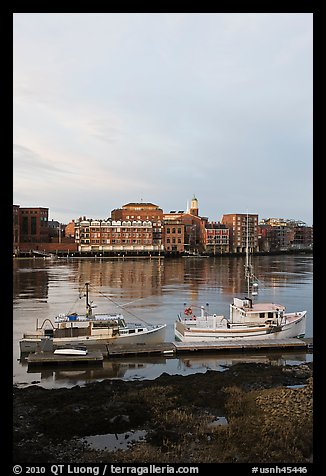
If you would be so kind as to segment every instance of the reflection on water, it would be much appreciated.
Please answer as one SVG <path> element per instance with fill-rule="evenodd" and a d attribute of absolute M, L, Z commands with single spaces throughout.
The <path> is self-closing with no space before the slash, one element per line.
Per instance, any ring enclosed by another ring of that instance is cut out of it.
<path fill-rule="evenodd" d="M 199 305 L 209 303 L 211 312 L 228 315 L 233 296 L 245 295 L 246 285 L 244 278 L 244 257 L 218 257 L 205 259 L 195 258 L 163 259 L 86 259 L 62 258 L 54 261 L 41 258 L 14 260 L 13 311 L 13 361 L 14 382 L 21 383 L 40 379 L 45 386 L 70 385 L 105 378 L 154 378 L 164 371 L 170 373 L 182 373 L 204 371 L 208 368 L 222 370 L 224 365 L 211 358 L 171 359 L 153 362 L 147 358 L 142 361 L 138 358 L 128 362 L 114 361 L 105 361 L 102 368 L 72 370 L 69 374 L 67 369 L 44 369 L 36 375 L 27 372 L 27 366 L 20 362 L 19 341 L 23 333 L 34 329 L 36 319 L 51 318 L 61 312 L 81 311 L 84 305 L 83 292 L 85 282 L 90 282 L 91 298 L 97 306 L 97 312 L 114 312 L 118 310 L 114 303 L 122 307 L 126 320 L 135 321 L 138 317 L 154 324 L 167 323 L 167 341 L 174 341 L 173 324 L 184 303 Z M 306 337 L 313 337 L 313 309 L 312 298 L 313 264 L 312 255 L 290 255 L 286 256 L 260 256 L 254 258 L 254 271 L 259 280 L 259 302 L 270 301 L 285 305 L 289 311 L 308 310 Z M 259 357 L 251 355 L 250 359 Z"/>
<path fill-rule="evenodd" d="M 203 373 L 208 370 L 227 371 L 230 366 L 240 362 L 267 363 L 280 366 L 285 365 L 295 365 L 306 362 L 312 361 L 312 354 L 292 352 L 279 353 L 275 352 L 265 353 L 233 355 L 222 355 L 190 354 L 178 358 L 144 357 L 104 359 L 102 367 L 98 365 L 93 367 L 89 365 L 79 366 L 45 366 L 41 368 L 37 367 L 28 367 L 26 360 L 21 362 L 27 372 L 25 380 L 21 380 L 19 384 L 24 385 L 36 382 L 47 388 L 60 387 L 71 387 L 105 379 L 140 380 L 148 379 L 153 380 L 165 372 L 171 375 L 186 375 L 196 373 Z"/>
<path fill-rule="evenodd" d="M 106 450 L 115 451 L 121 449 L 127 450 L 132 444 L 145 439 L 147 432 L 144 430 L 135 430 L 122 433 L 112 433 L 100 435 L 93 435 L 82 438 L 80 441 L 87 444 L 91 449 L 100 450 Z"/>

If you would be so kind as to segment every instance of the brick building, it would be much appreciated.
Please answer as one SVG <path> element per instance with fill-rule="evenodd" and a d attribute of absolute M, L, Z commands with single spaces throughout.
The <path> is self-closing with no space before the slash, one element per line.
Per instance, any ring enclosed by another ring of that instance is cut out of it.
<path fill-rule="evenodd" d="M 79 252 L 104 253 L 117 252 L 122 254 L 135 253 L 155 253 L 159 254 L 163 249 L 161 242 L 158 243 L 154 230 L 161 224 L 156 222 L 154 227 L 152 221 L 130 220 L 95 220 L 83 218 L 75 221 L 75 241 L 78 245 Z"/>
<path fill-rule="evenodd" d="M 244 253 L 246 250 L 247 242 L 250 253 L 258 251 L 258 214 L 225 214 L 222 218 L 222 224 L 226 225 L 230 232 L 230 252 L 237 253 Z"/>
<path fill-rule="evenodd" d="M 230 247 L 230 231 L 228 227 L 224 224 L 213 222 L 207 222 L 205 226 L 206 237 L 205 244 L 205 249 L 207 253 L 213 255 L 220 254 L 229 253 Z"/>
<path fill-rule="evenodd" d="M 20 206 L 18 205 L 13 205 L 13 252 L 15 253 L 19 249 L 20 237 L 20 211 L 19 213 Z"/>
<path fill-rule="evenodd" d="M 19 207 L 19 221 L 20 237 L 19 241 L 22 243 L 34 242 L 35 243 L 49 242 L 48 214 L 49 208 L 37 207 L 27 208 L 23 207 Z"/>
<path fill-rule="evenodd" d="M 119 209 L 115 209 L 111 211 L 111 220 L 118 220 L 122 221 L 129 220 L 134 221 L 132 220 L 151 221 L 153 222 L 158 221 L 162 221 L 163 215 L 163 210 L 155 204 L 149 203 L 145 203 L 142 202 L 138 203 L 129 203 L 124 205 Z"/>
<path fill-rule="evenodd" d="M 206 235 L 205 230 L 205 224 L 208 218 L 200 217 L 189 212 L 179 211 L 180 212 L 172 211 L 169 213 L 165 213 L 163 216 L 164 229 L 163 238 L 164 247 L 167 252 L 183 252 L 187 254 L 200 253 L 205 250 L 205 239 Z M 183 239 L 183 243 L 179 243 L 179 239 Z M 170 242 L 166 241 L 170 239 L 172 240 Z M 174 234 L 173 230 L 176 230 Z"/>
<path fill-rule="evenodd" d="M 163 243 L 164 251 L 168 253 L 184 253 L 185 249 L 185 225 L 181 219 L 164 219 Z"/>
<path fill-rule="evenodd" d="M 304 222 L 295 220 L 279 218 L 269 218 L 267 219 L 262 219 L 258 225 L 259 235 L 259 247 L 260 251 L 285 251 L 298 249 L 312 249 L 313 245 L 313 227 L 307 226 Z"/>

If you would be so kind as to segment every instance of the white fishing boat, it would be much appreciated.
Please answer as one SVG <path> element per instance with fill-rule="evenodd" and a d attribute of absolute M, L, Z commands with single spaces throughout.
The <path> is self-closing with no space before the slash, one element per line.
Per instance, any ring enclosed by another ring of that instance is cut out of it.
<path fill-rule="evenodd" d="M 247 238 L 245 272 L 245 276 L 247 283 L 247 296 L 242 298 L 234 297 L 230 307 L 229 317 L 209 312 L 208 305 L 199 307 L 185 304 L 183 312 L 178 314 L 175 324 L 175 336 L 176 340 L 188 342 L 195 341 L 211 341 L 225 339 L 280 339 L 298 337 L 304 337 L 306 325 L 306 311 L 287 312 L 284 305 L 269 302 L 265 303 L 254 302 L 254 296 L 258 295 L 258 281 L 253 273 L 248 244 L 248 229 Z"/>
<path fill-rule="evenodd" d="M 114 314 L 104 313 L 93 313 L 94 306 L 89 301 L 89 283 L 86 283 L 86 310 L 85 314 L 79 314 L 75 312 L 64 314 L 60 314 L 52 320 L 47 318 L 39 325 L 38 319 L 36 322 L 36 331 L 24 333 L 23 337 L 20 341 L 20 349 L 21 353 L 35 352 L 49 340 L 54 347 L 73 347 L 83 345 L 88 346 L 102 344 L 133 344 L 160 343 L 165 341 L 166 324 L 155 325 L 145 322 L 142 318 L 137 318 L 142 323 L 127 322 L 121 313 Z"/>

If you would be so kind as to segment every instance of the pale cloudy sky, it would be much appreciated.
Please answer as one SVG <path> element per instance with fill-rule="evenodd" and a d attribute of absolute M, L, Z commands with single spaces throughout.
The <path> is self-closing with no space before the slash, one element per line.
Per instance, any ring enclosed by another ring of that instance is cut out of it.
<path fill-rule="evenodd" d="M 108 218 L 112 210 L 132 201 L 153 202 L 165 210 L 184 210 L 194 194 L 199 201 L 200 214 L 219 221 L 224 213 L 259 213 L 259 218 L 278 217 L 299 219 L 312 224 L 313 34 L 313 13 L 14 13 L 13 18 L 13 92 L 13 202 L 23 207 L 49 207 L 50 219 L 66 223 L 85 214 L 88 218 Z"/>

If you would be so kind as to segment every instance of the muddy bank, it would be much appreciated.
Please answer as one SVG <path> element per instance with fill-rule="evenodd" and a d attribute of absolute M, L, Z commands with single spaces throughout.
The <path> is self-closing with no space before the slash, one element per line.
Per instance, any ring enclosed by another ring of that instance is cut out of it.
<path fill-rule="evenodd" d="M 25 388 L 13 387 L 13 458 L 16 463 L 134 462 L 181 463 L 197 462 L 232 463 L 278 462 L 291 463 L 306 463 L 312 461 L 312 419 L 313 363 L 307 363 L 296 366 L 275 366 L 268 364 L 240 363 L 226 368 L 224 372 L 208 371 L 204 374 L 181 376 L 164 374 L 155 380 L 133 381 L 106 380 L 68 389 L 45 389 L 35 385 Z M 90 446 L 83 438 L 89 436 L 109 434 L 107 448 Z M 142 438 L 128 446 L 122 444 L 123 439 L 132 442 L 132 435 L 142 434 Z M 114 435 L 119 445 L 113 445 Z"/>

